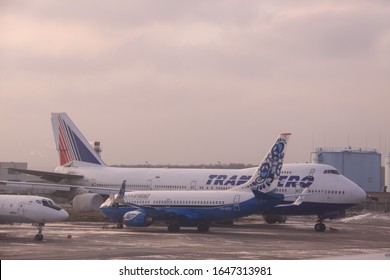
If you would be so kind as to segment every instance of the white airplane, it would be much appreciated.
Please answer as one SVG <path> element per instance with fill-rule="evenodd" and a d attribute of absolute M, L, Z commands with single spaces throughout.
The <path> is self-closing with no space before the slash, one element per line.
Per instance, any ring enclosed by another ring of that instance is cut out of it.
<path fill-rule="evenodd" d="M 127 181 L 126 190 L 226 190 L 244 183 L 250 179 L 256 168 L 235 169 L 181 169 L 159 168 L 123 168 L 107 166 L 101 159 L 66 113 L 52 113 L 52 123 L 55 141 L 59 156 L 61 165 L 52 172 L 19 169 L 13 168 L 14 171 L 35 175 L 53 182 L 62 184 L 52 184 L 0 181 L 0 190 L 21 193 L 57 192 L 74 198 L 72 203 L 74 211 L 83 211 L 98 210 L 103 201 L 102 195 L 106 196 L 117 193 L 120 187 L 118 182 Z M 326 230 L 323 222 L 325 218 L 334 218 L 348 208 L 362 202 L 366 196 L 365 192 L 356 184 L 342 175 L 332 166 L 320 164 L 284 164 L 282 172 L 277 185 L 277 192 L 285 195 L 289 195 L 303 192 L 311 194 L 301 198 L 299 204 L 280 207 L 267 211 L 266 218 L 269 222 L 275 221 L 275 215 L 318 215 L 318 221 L 314 228 L 318 231 Z M 285 199 L 285 203 L 295 202 L 293 198 Z M 280 222 L 280 217 L 276 217 Z"/>
<path fill-rule="evenodd" d="M 57 222 L 65 220 L 69 217 L 68 213 L 63 209 L 54 203 L 51 199 L 37 196 L 13 195 L 0 195 L 0 224 L 28 223 L 37 226 L 38 232 L 35 236 L 35 240 L 39 241 L 43 240 L 42 230 L 46 222 Z"/>
<path fill-rule="evenodd" d="M 127 226 L 148 226 L 157 221 L 167 222 L 169 232 L 178 232 L 181 226 L 197 226 L 199 232 L 207 232 L 211 223 L 218 221 L 230 220 L 246 216 L 270 209 L 279 204 L 286 196 L 274 192 L 282 168 L 289 136 L 291 134 L 281 134 L 264 159 L 247 182 L 224 191 L 207 191 L 203 190 L 193 191 L 140 191 L 124 192 L 126 181 L 123 182 L 122 187 L 116 198 L 108 198 L 104 204 L 100 207 L 100 211 L 113 222 L 122 222 Z"/>

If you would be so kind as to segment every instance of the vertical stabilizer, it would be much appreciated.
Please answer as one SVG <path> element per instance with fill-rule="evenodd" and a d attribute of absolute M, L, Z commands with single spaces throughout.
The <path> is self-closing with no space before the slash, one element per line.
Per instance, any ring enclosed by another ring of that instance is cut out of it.
<path fill-rule="evenodd" d="M 256 197 L 262 193 L 266 193 L 273 190 L 276 186 L 276 183 L 281 173 L 282 168 L 288 141 L 291 133 L 281 133 L 270 150 L 266 156 L 260 164 L 253 175 L 252 175 L 251 179 L 244 184 L 230 189 L 231 190 L 243 190 L 247 189 L 253 191 Z"/>
<path fill-rule="evenodd" d="M 98 155 L 93 149 L 86 139 L 79 130 L 66 113 L 52 113 L 52 119 L 51 117 L 52 124 L 56 147 L 59 153 L 60 160 L 60 164 L 63 165 L 69 162 L 74 161 L 78 161 L 100 165 L 105 165 Z"/>

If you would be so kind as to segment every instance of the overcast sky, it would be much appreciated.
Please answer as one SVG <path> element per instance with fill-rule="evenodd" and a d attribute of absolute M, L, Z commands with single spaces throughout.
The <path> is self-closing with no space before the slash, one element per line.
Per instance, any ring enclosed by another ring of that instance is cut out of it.
<path fill-rule="evenodd" d="M 386 155 L 390 149 L 390 0 L 257 1 L 228 0 L 218 1 L 145 1 L 101 1 L 1 0 L 0 5 L 0 161 L 28 161 L 29 168 L 51 170 L 59 164 L 50 123 L 50 112 L 67 112 L 89 141 L 101 140 L 103 149 L 103 159 L 108 164 L 134 163 L 171 164 L 229 163 L 233 162 L 257 164 L 280 132 L 292 132 L 287 162 L 308 162 L 315 147 L 352 147 L 375 148 Z"/>

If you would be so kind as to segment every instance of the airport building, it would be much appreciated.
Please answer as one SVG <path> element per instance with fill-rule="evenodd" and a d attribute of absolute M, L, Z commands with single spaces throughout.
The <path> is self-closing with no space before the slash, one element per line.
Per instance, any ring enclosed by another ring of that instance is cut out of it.
<path fill-rule="evenodd" d="M 328 164 L 338 169 L 342 174 L 362 187 L 367 192 L 384 192 L 382 181 L 381 170 L 381 154 L 372 149 L 353 148 L 349 147 L 347 148 L 317 148 L 312 156 L 312 161 L 317 163 Z M 389 169 L 390 167 L 390 161 L 389 163 Z"/>
<path fill-rule="evenodd" d="M 12 168 L 27 169 L 27 163 L 25 162 L 0 162 L 0 180 L 15 181 L 26 181 L 28 175 L 17 172 L 15 172 L 7 168 Z"/>
<path fill-rule="evenodd" d="M 385 157 L 384 178 L 384 191 L 390 193 L 390 153 Z"/>

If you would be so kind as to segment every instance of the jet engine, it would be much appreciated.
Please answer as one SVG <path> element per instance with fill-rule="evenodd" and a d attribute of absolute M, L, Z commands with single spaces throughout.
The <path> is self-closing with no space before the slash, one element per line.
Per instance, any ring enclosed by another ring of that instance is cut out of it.
<path fill-rule="evenodd" d="M 77 195 L 73 198 L 72 203 L 72 207 L 75 212 L 86 212 L 97 211 L 103 202 L 103 199 L 101 195 L 94 193 L 86 193 L 78 195 Z"/>
<path fill-rule="evenodd" d="M 123 223 L 127 226 L 145 227 L 150 226 L 153 222 L 153 217 L 146 213 L 141 210 L 133 210 L 135 211 L 130 211 L 125 214 L 123 218 Z"/>

